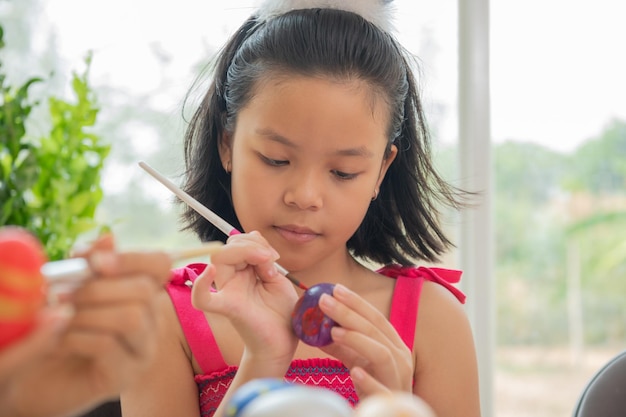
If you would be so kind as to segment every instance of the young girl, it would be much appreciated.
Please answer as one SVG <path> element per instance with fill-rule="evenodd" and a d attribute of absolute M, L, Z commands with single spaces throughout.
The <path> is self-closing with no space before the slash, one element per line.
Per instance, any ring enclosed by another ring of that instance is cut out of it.
<path fill-rule="evenodd" d="M 243 384 L 255 378 L 274 377 L 326 387 L 341 393 L 354 405 L 366 396 L 385 391 L 411 391 L 429 403 L 439 417 L 480 416 L 477 371 L 472 334 L 462 307 L 464 296 L 450 284 L 459 281 L 460 272 L 412 266 L 417 260 L 434 261 L 451 246 L 438 221 L 438 210 L 447 207 L 460 208 L 464 196 L 440 178 L 432 167 L 427 130 L 416 84 L 406 53 L 388 30 L 387 1 L 268 1 L 240 27 L 219 55 L 212 84 L 190 124 L 185 147 L 187 170 L 185 191 L 244 233 L 229 237 L 222 251 L 212 257 L 210 264 L 194 264 L 176 271 L 176 276 L 162 300 L 163 324 L 158 360 L 139 385 L 121 395 L 124 416 L 222 416 L 228 399 Z M 299 342 L 290 327 L 290 315 L 301 292 L 276 270 L 276 261 L 306 286 L 327 282 L 335 284 L 334 292 L 319 299 L 322 311 L 339 324 L 332 331 L 332 344 L 319 348 Z M 221 232 L 189 208 L 185 213 L 186 224 L 204 241 L 225 239 Z M 386 265 L 377 271 L 365 266 L 372 263 Z"/>

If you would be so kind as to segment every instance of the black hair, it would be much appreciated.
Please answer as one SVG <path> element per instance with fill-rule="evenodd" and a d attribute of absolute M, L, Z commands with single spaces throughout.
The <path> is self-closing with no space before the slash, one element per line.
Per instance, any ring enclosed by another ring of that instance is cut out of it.
<path fill-rule="evenodd" d="M 183 187 L 185 191 L 237 228 L 241 228 L 232 204 L 230 175 L 222 166 L 218 148 L 226 133 L 232 133 L 240 110 L 253 97 L 257 84 L 268 77 L 268 73 L 327 77 L 340 80 L 360 79 L 372 86 L 377 96 L 385 99 L 391 114 L 388 130 L 388 151 L 393 143 L 399 150 L 381 185 L 378 197 L 371 203 L 362 223 L 347 243 L 347 248 L 355 257 L 383 264 L 396 263 L 407 265 L 419 260 L 435 261 L 452 245 L 439 224 L 440 210 L 445 207 L 460 208 L 462 204 L 462 192 L 445 182 L 432 165 L 429 135 L 417 86 L 408 54 L 391 35 L 354 13 L 330 9 L 304 9 L 291 11 L 261 23 L 254 15 L 241 26 L 218 55 L 210 87 L 192 118 L 185 136 L 186 181 Z M 184 228 L 193 230 L 204 241 L 226 239 L 222 233 L 187 206 L 183 211 Z"/>

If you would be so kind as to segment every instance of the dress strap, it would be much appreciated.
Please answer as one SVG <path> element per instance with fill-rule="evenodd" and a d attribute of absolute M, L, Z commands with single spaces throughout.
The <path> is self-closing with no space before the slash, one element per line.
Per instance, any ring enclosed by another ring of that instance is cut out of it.
<path fill-rule="evenodd" d="M 465 300 L 465 295 L 458 289 L 452 285 L 460 281 L 461 271 L 440 268 L 414 267 L 403 267 L 392 265 L 377 270 L 382 274 L 397 280 L 394 290 L 390 314 L 390 321 L 406 345 L 411 351 L 413 348 L 419 303 L 423 282 L 426 280 L 438 283 L 453 293 L 462 304 Z"/>
<path fill-rule="evenodd" d="M 415 327 L 417 315 L 419 300 L 424 279 L 421 277 L 415 277 L 397 276 L 392 302 L 390 314 L 390 323 L 395 327 L 405 344 L 411 351 L 413 350 Z"/>
<path fill-rule="evenodd" d="M 189 285 L 204 271 L 206 264 L 197 263 L 173 270 L 173 277 L 166 287 L 175 309 L 185 337 L 193 355 L 203 372 L 207 374 L 227 367 L 210 327 L 203 312 L 193 307 L 191 303 L 191 289 Z"/>

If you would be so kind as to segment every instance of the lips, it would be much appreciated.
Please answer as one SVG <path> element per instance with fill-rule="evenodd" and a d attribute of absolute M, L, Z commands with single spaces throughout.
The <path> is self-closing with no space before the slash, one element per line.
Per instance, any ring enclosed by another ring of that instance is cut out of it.
<path fill-rule="evenodd" d="M 311 241 L 317 238 L 320 234 L 308 228 L 300 226 L 294 225 L 283 225 L 279 226 L 275 226 L 275 230 L 287 241 L 293 243 L 306 243 Z"/>

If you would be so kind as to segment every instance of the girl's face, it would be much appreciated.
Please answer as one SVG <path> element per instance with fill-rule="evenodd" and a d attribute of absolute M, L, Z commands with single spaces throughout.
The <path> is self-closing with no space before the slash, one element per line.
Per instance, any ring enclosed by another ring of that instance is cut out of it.
<path fill-rule="evenodd" d="M 238 114 L 235 133 L 221 144 L 220 155 L 224 168 L 232 171 L 232 195 L 235 211 L 245 232 L 258 230 L 281 255 L 280 264 L 292 272 L 303 270 L 325 259 L 346 259 L 346 241 L 354 234 L 362 221 L 372 199 L 376 194 L 386 172 L 398 151 L 393 145 L 390 154 L 385 160 L 389 114 L 388 106 L 365 81 L 357 80 L 340 82 L 319 78 L 301 76 L 288 78 L 274 78 L 260 83 L 253 98 Z"/>

